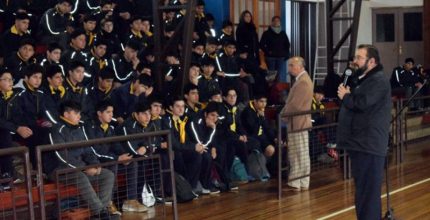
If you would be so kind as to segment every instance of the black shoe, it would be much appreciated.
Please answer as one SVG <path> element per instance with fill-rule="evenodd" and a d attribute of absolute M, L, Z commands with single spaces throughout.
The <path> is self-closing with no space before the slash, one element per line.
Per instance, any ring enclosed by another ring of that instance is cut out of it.
<path fill-rule="evenodd" d="M 103 210 L 97 214 L 90 217 L 91 220 L 120 220 L 120 216 L 118 215 L 112 215 L 107 211 L 109 210 Z"/>
<path fill-rule="evenodd" d="M 235 191 L 239 190 L 238 184 L 237 184 L 234 182 L 230 182 L 228 185 L 230 191 Z"/>

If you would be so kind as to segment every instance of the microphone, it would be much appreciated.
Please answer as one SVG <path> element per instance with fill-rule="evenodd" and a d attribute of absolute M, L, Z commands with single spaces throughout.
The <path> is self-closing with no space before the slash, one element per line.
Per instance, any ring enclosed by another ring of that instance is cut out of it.
<path fill-rule="evenodd" d="M 348 78 L 352 75 L 353 71 L 351 68 L 347 68 L 344 72 L 345 77 L 343 83 L 344 86 L 346 86 Z"/>

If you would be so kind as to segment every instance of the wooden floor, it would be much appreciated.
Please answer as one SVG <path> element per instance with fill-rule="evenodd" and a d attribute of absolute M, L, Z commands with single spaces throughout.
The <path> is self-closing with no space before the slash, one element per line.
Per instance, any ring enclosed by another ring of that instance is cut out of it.
<path fill-rule="evenodd" d="M 239 192 L 234 192 L 225 193 L 214 196 L 205 196 L 186 204 L 179 204 L 179 215 L 180 219 L 277 219 L 355 219 L 355 211 L 353 205 L 354 186 L 352 180 L 342 181 L 340 171 L 335 168 L 327 172 L 312 176 L 310 191 L 298 193 L 285 190 L 282 200 L 277 201 L 277 185 L 275 180 L 265 183 L 257 182 L 241 186 Z M 389 169 L 390 175 L 390 189 L 395 192 L 391 197 L 392 205 L 397 220 L 410 219 L 430 219 L 430 140 L 412 144 L 406 153 L 404 163 L 398 166 L 393 166 Z M 167 215 L 163 217 L 159 215 L 160 207 L 156 209 L 157 216 L 154 212 L 145 215 L 125 214 L 122 219 L 146 219 L 150 217 L 157 219 L 172 219 L 171 210 L 167 207 Z M 382 201 L 385 214 L 385 197 Z M 385 186 L 382 191 L 385 193 Z"/>

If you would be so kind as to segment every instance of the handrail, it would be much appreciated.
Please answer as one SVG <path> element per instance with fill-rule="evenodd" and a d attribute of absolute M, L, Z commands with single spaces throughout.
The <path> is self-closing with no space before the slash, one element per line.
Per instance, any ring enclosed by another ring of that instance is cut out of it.
<path fill-rule="evenodd" d="M 33 206 L 32 186 L 31 181 L 30 162 L 29 151 L 27 147 L 22 146 L 20 147 L 12 147 L 8 148 L 0 149 L 0 156 L 14 155 L 18 155 L 19 154 L 24 155 L 25 170 L 26 186 L 28 203 L 28 207 L 30 216 L 30 219 L 35 219 L 34 207 Z M 16 213 L 14 210 L 14 219 L 18 219 L 16 217 Z"/>
<path fill-rule="evenodd" d="M 169 157 L 173 159 L 172 143 L 171 138 L 171 134 L 170 130 L 164 130 L 158 131 L 122 136 L 119 136 L 104 138 L 93 139 L 85 141 L 79 141 L 67 143 L 62 143 L 51 145 L 43 145 L 37 146 L 36 150 L 36 154 L 38 169 L 38 179 L 37 183 L 39 188 L 40 204 L 40 209 L 41 219 L 44 220 L 46 219 L 45 206 L 45 195 L 43 184 L 44 181 L 42 177 L 43 175 L 42 156 L 42 152 L 49 151 L 86 147 L 97 144 L 103 144 L 107 143 L 128 141 L 132 140 L 136 140 L 148 137 L 157 136 L 163 136 L 167 137 L 167 141 L 169 153 Z M 176 188 L 172 187 L 174 219 L 178 219 L 177 201 L 176 194 Z M 170 176 L 172 182 L 172 186 L 175 186 L 175 182 L 173 168 L 173 160 L 170 160 L 169 168 L 172 171 Z"/>

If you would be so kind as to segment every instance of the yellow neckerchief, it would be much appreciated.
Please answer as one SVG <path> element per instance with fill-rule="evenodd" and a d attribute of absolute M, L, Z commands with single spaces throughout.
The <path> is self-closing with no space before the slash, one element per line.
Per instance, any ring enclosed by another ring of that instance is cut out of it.
<path fill-rule="evenodd" d="M 54 87 L 50 86 L 49 87 L 52 95 L 53 93 L 53 95 L 57 93 L 56 92 L 57 89 L 60 93 L 60 97 L 63 98 L 65 94 L 65 90 L 64 86 L 60 85 L 62 86 L 59 86 L 56 90 Z"/>
<path fill-rule="evenodd" d="M 216 55 L 217 57 L 216 53 L 212 53 L 214 54 L 208 54 L 209 57 L 213 59 L 216 59 Z"/>
<path fill-rule="evenodd" d="M 30 85 L 26 82 L 24 82 L 26 86 L 26 89 L 27 87 L 30 91 L 34 92 L 35 90 L 35 88 Z"/>
<path fill-rule="evenodd" d="M 261 136 L 263 133 L 263 129 L 261 124 L 259 127 L 258 134 L 256 135 Z M 252 110 L 253 109 L 257 114 L 257 111 L 254 106 L 253 103 L 253 101 L 250 101 L 249 104 Z"/>
<path fill-rule="evenodd" d="M 74 86 L 70 81 L 69 78 L 66 78 L 66 82 L 70 85 L 74 93 L 75 92 L 80 93 L 82 92 L 82 88 L 78 86 Z"/>
<path fill-rule="evenodd" d="M 108 88 L 104 90 L 99 87 L 101 86 L 98 86 L 98 89 L 106 94 L 107 94 L 111 91 L 112 87 L 111 85 L 109 88 Z"/>
<path fill-rule="evenodd" d="M 62 116 L 60 116 L 61 119 L 67 123 L 71 125 L 74 125 L 75 126 L 79 124 L 80 123 L 73 124 L 75 123 L 73 123 L 69 120 L 66 118 Z"/>
<path fill-rule="evenodd" d="M 234 132 L 236 132 L 237 127 L 236 126 L 236 121 L 235 117 L 237 112 L 237 107 L 235 106 L 233 106 L 231 110 L 229 109 L 228 108 L 228 112 L 232 114 L 232 120 L 233 120 L 231 125 L 230 126 L 230 130 Z"/>
<path fill-rule="evenodd" d="M 19 35 L 19 36 L 23 36 L 25 34 L 23 33 L 19 33 L 15 25 L 13 25 L 10 30 L 12 34 Z"/>
<path fill-rule="evenodd" d="M 161 116 L 152 116 L 151 114 L 151 121 L 160 120 L 161 118 Z"/>
<path fill-rule="evenodd" d="M 134 95 L 134 88 L 133 83 L 130 83 L 130 94 Z"/>
<path fill-rule="evenodd" d="M 153 33 L 151 31 L 147 31 L 146 33 L 145 31 L 146 36 L 151 37 L 153 36 Z"/>
<path fill-rule="evenodd" d="M 183 9 L 179 11 L 180 14 L 184 16 L 185 16 L 186 12 L 186 9 Z"/>
<path fill-rule="evenodd" d="M 187 121 L 188 121 L 188 117 L 186 117 L 182 120 L 179 118 L 175 120 L 176 119 L 173 119 L 175 128 L 179 133 L 180 137 L 180 143 L 183 144 L 185 143 L 186 137 L 186 133 L 185 129 Z"/>
<path fill-rule="evenodd" d="M 212 79 L 211 75 L 207 76 L 204 74 L 202 74 L 205 79 L 207 80 L 211 80 Z"/>
<path fill-rule="evenodd" d="M 12 97 L 13 93 L 14 93 L 12 89 L 11 91 L 7 91 L 7 92 L 2 94 L 4 95 L 2 96 L 3 100 L 7 100 Z"/>
<path fill-rule="evenodd" d="M 100 126 L 104 132 L 105 133 L 106 133 L 109 127 L 109 124 L 107 123 L 101 123 Z"/>
<path fill-rule="evenodd" d="M 92 33 L 94 32 L 88 31 L 86 33 L 89 37 L 88 46 L 91 46 L 93 42 L 96 37 L 96 34 Z"/>
<path fill-rule="evenodd" d="M 141 39 L 142 38 L 142 34 L 139 30 L 139 32 L 135 32 L 135 31 L 131 29 L 132 34 L 138 38 Z"/>
<path fill-rule="evenodd" d="M 197 108 L 198 103 L 197 103 L 193 105 L 195 106 L 193 107 L 191 107 L 191 106 L 187 104 L 187 105 L 189 108 L 190 109 L 194 111 L 194 112 L 198 112 L 199 110 L 198 106 Z"/>
<path fill-rule="evenodd" d="M 198 18 L 200 20 L 205 17 L 204 13 L 198 14 L 196 12 L 195 17 Z"/>
<path fill-rule="evenodd" d="M 312 102 L 312 110 L 321 110 L 325 109 L 324 103 L 323 105 L 322 103 L 317 101 L 315 98 L 316 97 L 313 97 Z"/>
<path fill-rule="evenodd" d="M 94 52 L 94 47 L 92 50 L 91 48 L 91 53 L 95 59 L 98 64 L 99 64 L 99 68 L 100 70 L 107 66 L 107 62 L 106 60 L 101 58 L 99 59 L 97 58 Z"/>

